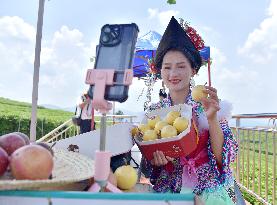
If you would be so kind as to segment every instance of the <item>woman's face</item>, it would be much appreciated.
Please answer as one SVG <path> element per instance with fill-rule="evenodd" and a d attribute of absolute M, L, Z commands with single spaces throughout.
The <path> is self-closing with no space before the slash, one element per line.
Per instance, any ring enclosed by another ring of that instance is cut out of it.
<path fill-rule="evenodd" d="M 165 84 L 170 91 L 180 91 L 188 89 L 190 85 L 190 78 L 195 74 L 195 70 L 191 67 L 191 65 L 189 61 L 183 53 L 179 51 L 168 51 L 165 55 L 163 59 L 162 67 L 161 72 L 161 76 Z"/>

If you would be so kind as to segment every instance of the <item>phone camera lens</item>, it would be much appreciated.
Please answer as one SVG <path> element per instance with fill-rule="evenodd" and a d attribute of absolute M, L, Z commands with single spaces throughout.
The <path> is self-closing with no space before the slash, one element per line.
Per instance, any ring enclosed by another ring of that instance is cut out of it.
<path fill-rule="evenodd" d="M 107 26 L 103 29 L 104 33 L 110 33 L 111 31 L 111 30 L 109 26 Z"/>
<path fill-rule="evenodd" d="M 102 37 L 102 41 L 105 43 L 107 43 L 109 40 L 109 36 L 107 35 L 103 35 Z"/>

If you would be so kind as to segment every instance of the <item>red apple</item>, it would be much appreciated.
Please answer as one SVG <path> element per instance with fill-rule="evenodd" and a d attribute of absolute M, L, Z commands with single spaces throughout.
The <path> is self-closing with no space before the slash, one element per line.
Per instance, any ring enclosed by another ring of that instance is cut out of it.
<path fill-rule="evenodd" d="M 9 162 L 8 155 L 6 151 L 0 147 L 0 176 L 2 176 L 5 172 L 6 171 L 9 164 Z"/>
<path fill-rule="evenodd" d="M 37 145 L 27 145 L 25 146 L 20 148 L 14 152 L 11 156 L 10 163 L 11 171 L 16 180 L 20 180 L 27 179 L 31 180 L 42 179 L 48 179 L 51 174 L 54 164 L 53 158 L 50 152 L 41 146 Z"/>
<path fill-rule="evenodd" d="M 21 132 L 12 132 L 22 137 L 25 142 L 26 145 L 29 145 L 30 144 L 30 140 L 28 136 L 25 134 Z"/>
<path fill-rule="evenodd" d="M 0 147 L 1 147 L 6 151 L 8 155 L 10 155 L 16 150 L 21 147 L 25 145 L 25 142 L 22 137 L 15 133 L 11 133 L 4 135 L 0 137 Z"/>

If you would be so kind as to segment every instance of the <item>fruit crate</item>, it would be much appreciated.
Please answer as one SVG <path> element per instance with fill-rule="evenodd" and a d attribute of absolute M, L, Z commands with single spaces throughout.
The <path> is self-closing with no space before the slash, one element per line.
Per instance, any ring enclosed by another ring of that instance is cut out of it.
<path fill-rule="evenodd" d="M 158 150 L 163 151 L 165 155 L 171 157 L 175 158 L 181 156 L 186 156 L 196 149 L 198 141 L 198 133 L 192 115 L 192 107 L 188 105 L 184 104 L 180 104 L 166 108 L 155 110 L 147 114 L 143 119 L 141 123 L 146 124 L 149 117 L 158 116 L 163 119 L 170 111 L 176 111 L 180 112 L 182 117 L 186 117 L 188 120 L 188 127 L 181 133 L 174 137 L 164 138 L 155 140 L 145 141 L 141 141 L 138 136 L 135 136 L 135 141 L 143 155 L 149 160 L 152 160 L 153 156 L 153 152 Z"/>
<path fill-rule="evenodd" d="M 51 191 L 0 191 L 0 205 L 33 205 L 37 204 L 44 205 L 73 205 L 77 204 L 88 205 L 94 204 L 101 205 L 111 204 L 112 205 L 163 205 L 169 204 L 174 205 L 194 205 L 194 194 L 168 194 L 146 193 L 97 193 L 85 192 Z"/>

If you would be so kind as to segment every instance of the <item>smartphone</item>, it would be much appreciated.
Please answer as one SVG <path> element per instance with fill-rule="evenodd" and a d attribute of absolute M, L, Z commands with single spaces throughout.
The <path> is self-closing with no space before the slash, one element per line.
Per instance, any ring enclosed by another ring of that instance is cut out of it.
<path fill-rule="evenodd" d="M 135 51 L 135 47 L 139 30 L 137 25 L 134 23 L 130 24 L 107 24 L 102 27 L 100 37 L 99 44 L 96 48 L 96 56 L 94 69 L 115 69 L 114 80 L 114 85 L 110 86 L 106 86 L 104 98 L 109 101 L 113 101 L 122 102 L 126 101 L 128 97 L 129 86 L 123 85 L 123 80 L 125 69 L 132 69 L 134 55 Z M 93 99 L 94 85 L 91 85 L 88 93 L 89 97 Z"/>

